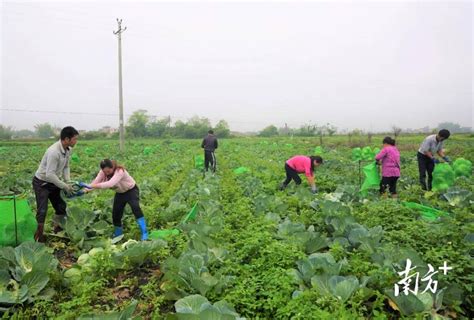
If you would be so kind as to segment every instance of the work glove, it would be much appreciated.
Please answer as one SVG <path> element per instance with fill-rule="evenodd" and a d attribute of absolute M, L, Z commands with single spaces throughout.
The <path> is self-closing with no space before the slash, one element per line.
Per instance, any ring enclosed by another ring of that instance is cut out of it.
<path fill-rule="evenodd" d="M 317 187 L 316 186 L 312 186 L 311 188 L 311 192 L 314 194 L 318 193 L 317 192 Z"/>
<path fill-rule="evenodd" d="M 445 156 L 442 158 L 445 162 L 450 163 L 451 162 L 449 158 L 450 157 Z"/>
<path fill-rule="evenodd" d="M 68 196 L 72 196 L 74 194 L 74 190 L 72 185 L 68 184 L 66 184 L 66 185 L 63 190 L 64 190 L 64 191 L 67 197 Z"/>
<path fill-rule="evenodd" d="M 78 185 L 79 187 L 87 189 L 92 189 L 91 186 L 90 186 L 83 182 L 79 182 Z"/>
<path fill-rule="evenodd" d="M 436 164 L 440 163 L 439 159 L 435 158 L 432 158 L 433 163 Z"/>

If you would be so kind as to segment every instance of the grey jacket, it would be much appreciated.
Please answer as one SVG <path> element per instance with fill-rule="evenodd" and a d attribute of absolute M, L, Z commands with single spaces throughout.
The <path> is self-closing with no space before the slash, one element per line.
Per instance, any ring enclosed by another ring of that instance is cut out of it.
<path fill-rule="evenodd" d="M 38 169 L 35 174 L 36 177 L 41 180 L 52 183 L 62 190 L 68 185 L 66 183 L 60 180 L 61 175 L 65 181 L 69 181 L 70 177 L 69 161 L 71 154 L 71 150 L 68 148 L 65 150 L 62 145 L 60 140 L 49 147 L 45 153 L 42 159 Z"/>
<path fill-rule="evenodd" d="M 203 140 L 201 146 L 205 151 L 209 151 L 214 152 L 218 147 L 218 142 L 216 136 L 212 134 L 208 134 Z"/>

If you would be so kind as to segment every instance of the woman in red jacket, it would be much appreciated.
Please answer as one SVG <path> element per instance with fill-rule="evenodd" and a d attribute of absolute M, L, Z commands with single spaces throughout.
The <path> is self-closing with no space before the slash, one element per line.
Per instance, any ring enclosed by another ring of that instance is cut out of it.
<path fill-rule="evenodd" d="M 299 155 L 293 157 L 286 161 L 285 166 L 286 175 L 286 179 L 280 186 L 280 190 L 284 190 L 289 183 L 294 180 L 297 185 L 301 184 L 301 179 L 299 176 L 300 173 L 305 173 L 309 184 L 313 193 L 317 193 L 317 188 L 315 184 L 314 173 L 314 168 L 322 164 L 324 160 L 319 156 L 305 156 Z"/>

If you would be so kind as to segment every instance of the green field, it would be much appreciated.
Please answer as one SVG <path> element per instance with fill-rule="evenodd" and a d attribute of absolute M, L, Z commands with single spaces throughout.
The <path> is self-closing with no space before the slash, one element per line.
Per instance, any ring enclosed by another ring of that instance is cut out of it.
<path fill-rule="evenodd" d="M 117 141 L 79 141 L 75 148 L 71 169 L 71 179 L 90 182 L 99 171 L 99 161 L 104 158 L 116 159 L 125 166 L 140 187 L 142 207 L 150 229 L 179 229 L 181 233 L 168 239 L 139 242 L 140 234 L 128 206 L 124 217 L 125 239 L 113 245 L 110 238 L 113 229 L 111 221 L 113 191 L 95 191 L 80 198 L 67 200 L 69 210 L 68 229 L 57 236 L 49 235 L 46 246 L 26 243 L 17 248 L 0 248 L 0 310 L 7 319 L 47 318 L 72 319 L 78 318 L 125 319 L 132 316 L 147 319 L 364 319 L 393 319 L 403 317 L 410 319 L 467 319 L 473 316 L 474 177 L 458 177 L 448 190 L 424 193 L 419 187 L 416 151 L 424 135 L 400 136 L 396 143 L 401 153 L 402 173 L 398 184 L 399 200 L 382 198 L 375 189 L 362 197 L 358 187 L 363 177 L 359 172 L 359 163 L 352 160 L 352 147 L 381 147 L 382 136 L 373 136 L 370 144 L 365 137 L 332 136 L 323 139 L 324 164 L 315 171 L 318 193 L 313 196 L 305 180 L 298 188 L 293 183 L 284 191 L 276 191 L 284 176 L 284 161 L 296 154 L 311 155 L 320 142 L 317 138 L 240 138 L 219 140 L 217 173 L 204 176 L 201 170 L 195 167 L 195 157 L 201 155 L 200 140 L 132 140 L 127 142 L 125 155 L 118 154 Z M 31 181 L 45 150 L 53 141 L 29 141 L 25 142 L 0 142 L 0 192 L 6 193 L 14 191 L 28 198 L 34 213 L 35 204 Z M 451 159 L 464 158 L 474 162 L 474 136 L 454 134 L 444 145 Z M 394 295 L 394 285 L 401 280 L 406 259 L 410 259 L 420 276 L 420 288 L 417 295 Z M 436 270 L 446 262 L 452 269 L 445 275 L 441 271 L 432 278 L 438 281 L 436 293 L 422 293 L 428 283 L 421 280 L 431 264 Z M 403 202 L 414 202 L 449 213 L 434 221 L 423 219 L 420 212 L 406 207 Z M 196 203 L 199 211 L 196 220 L 185 223 L 180 222 Z M 247 167 L 248 173 L 234 172 L 238 167 Z M 54 214 L 49 206 L 48 219 Z"/>

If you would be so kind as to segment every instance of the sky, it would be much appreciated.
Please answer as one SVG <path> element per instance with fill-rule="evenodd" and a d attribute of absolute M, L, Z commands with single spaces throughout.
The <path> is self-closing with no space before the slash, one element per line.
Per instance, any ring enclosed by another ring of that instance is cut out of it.
<path fill-rule="evenodd" d="M 3 0 L 1 6 L 1 49 L 0 124 L 20 129 L 33 129 L 35 124 L 48 122 L 60 127 L 70 125 L 86 130 L 118 125 L 118 69 L 117 38 L 112 31 L 117 29 L 116 18 L 121 18 L 127 29 L 122 35 L 124 108 L 126 119 L 134 110 L 145 109 L 151 115 L 185 121 L 195 115 L 208 118 L 214 123 L 225 118 L 233 131 L 257 131 L 268 125 L 297 127 L 303 124 L 332 124 L 341 129 L 360 129 L 368 131 L 388 131 L 394 125 L 403 128 L 435 127 L 440 122 L 449 121 L 473 127 L 473 6 L 471 1 L 310 1 L 277 2 L 267 1 L 193 1 L 175 2 L 153 1 L 47 1 L 21 1 Z"/>

